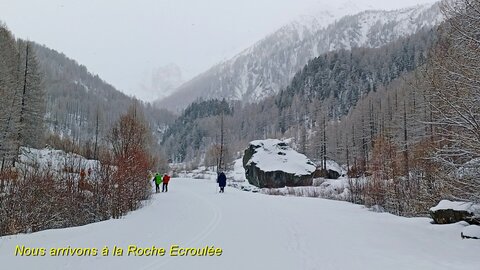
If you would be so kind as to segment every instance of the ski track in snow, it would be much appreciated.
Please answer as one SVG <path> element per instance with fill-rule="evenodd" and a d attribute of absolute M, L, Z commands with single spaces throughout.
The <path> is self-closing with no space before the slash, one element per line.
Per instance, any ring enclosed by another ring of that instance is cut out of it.
<path fill-rule="evenodd" d="M 462 240 L 459 235 L 464 226 L 459 224 L 443 225 L 432 225 L 427 218 L 403 218 L 384 213 L 373 213 L 361 206 L 343 202 L 309 198 L 271 196 L 241 191 L 227 187 L 225 194 L 219 194 L 217 185 L 213 180 L 172 179 L 169 192 L 156 194 L 139 209 L 118 220 L 111 220 L 78 227 L 0 237 L 0 265 L 2 269 L 137 269 L 145 270 L 164 269 L 242 269 L 286 269 L 327 270 L 331 269 L 406 270 L 477 270 L 480 263 L 480 240 Z M 131 244 L 144 248 L 153 246 L 166 248 L 166 255 L 162 257 L 141 257 L 125 256 L 67 257 L 14 257 L 15 245 L 50 248 L 55 247 L 90 247 L 117 246 L 125 249 Z M 169 257 L 169 247 L 174 244 L 183 247 L 200 248 L 213 245 L 224 249 L 221 257 Z"/>
<path fill-rule="evenodd" d="M 308 254 L 308 248 L 305 247 L 305 242 L 302 235 L 299 232 L 297 228 L 299 227 L 297 221 L 296 221 L 294 222 L 288 226 L 289 235 L 289 241 L 291 244 L 291 246 L 289 246 L 289 251 L 290 249 L 293 254 L 293 252 L 297 253 L 301 255 L 301 259 L 299 260 L 302 265 L 301 265 L 300 269 L 315 269 L 315 267 L 312 267 L 310 258 L 309 257 L 305 255 Z M 289 223 L 285 220 L 285 225 Z"/>
<path fill-rule="evenodd" d="M 204 229 L 195 236 L 192 240 L 185 244 L 185 247 L 194 247 L 201 246 L 201 241 L 206 239 L 217 227 L 220 222 L 222 215 L 219 208 L 214 204 L 203 197 L 198 195 L 199 194 L 189 191 L 187 191 L 190 195 L 195 197 L 204 204 L 208 205 L 208 209 L 213 210 L 214 216 L 211 220 L 209 224 L 206 225 Z M 173 260 L 172 256 L 165 258 L 159 258 L 155 261 L 140 269 L 144 270 L 159 269 L 167 264 Z M 159 260 L 162 263 L 158 263 Z"/>

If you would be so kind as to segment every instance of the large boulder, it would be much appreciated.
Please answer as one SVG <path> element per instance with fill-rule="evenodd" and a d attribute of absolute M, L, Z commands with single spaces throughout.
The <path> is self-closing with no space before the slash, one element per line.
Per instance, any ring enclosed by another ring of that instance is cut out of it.
<path fill-rule="evenodd" d="M 309 160 L 306 156 L 295 151 L 288 146 L 287 142 L 275 139 L 262 140 L 252 141 L 249 146 L 245 151 L 243 159 L 243 166 L 245 170 L 246 177 L 249 183 L 260 188 L 279 188 L 287 186 L 309 186 L 313 184 L 313 174 L 316 168 L 313 162 Z"/>
<path fill-rule="evenodd" d="M 465 221 L 471 224 L 476 224 L 477 222 L 476 214 L 480 210 L 480 206 L 474 204 L 470 202 L 462 202 L 456 201 L 442 200 L 437 206 L 430 208 L 430 215 L 436 224 L 447 224 Z"/>
<path fill-rule="evenodd" d="M 317 168 L 314 174 L 314 178 L 339 179 L 337 178 L 344 177 L 347 173 L 339 164 L 332 160 L 318 160 L 314 162 L 316 163 Z M 326 170 L 322 168 L 326 166 Z"/>

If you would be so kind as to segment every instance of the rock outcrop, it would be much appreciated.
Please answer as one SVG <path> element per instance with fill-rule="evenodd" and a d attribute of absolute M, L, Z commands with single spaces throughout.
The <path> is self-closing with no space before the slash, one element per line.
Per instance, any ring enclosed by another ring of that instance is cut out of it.
<path fill-rule="evenodd" d="M 469 225 L 471 226 L 467 226 L 462 230 L 461 235 L 462 239 L 480 239 L 480 226 L 474 225 Z"/>
<path fill-rule="evenodd" d="M 430 208 L 430 215 L 436 224 L 447 224 L 465 221 L 471 224 L 476 224 L 477 218 L 476 220 L 475 214 L 480 210 L 480 206 L 474 204 L 470 202 L 459 202 L 446 200 L 442 200 L 437 206 Z"/>
<path fill-rule="evenodd" d="M 306 156 L 295 151 L 284 141 L 273 139 L 252 141 L 249 146 L 245 151 L 243 159 L 243 166 L 246 172 L 246 177 L 249 183 L 260 188 L 279 188 L 287 186 L 308 186 L 313 184 L 313 174 L 316 168 L 314 164 Z"/>

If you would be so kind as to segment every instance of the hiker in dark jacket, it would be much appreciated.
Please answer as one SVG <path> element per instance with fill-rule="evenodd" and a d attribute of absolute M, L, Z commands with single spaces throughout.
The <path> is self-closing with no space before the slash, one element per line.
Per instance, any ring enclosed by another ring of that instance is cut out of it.
<path fill-rule="evenodd" d="M 220 193 L 224 193 L 224 189 L 226 185 L 226 175 L 222 172 L 221 171 L 217 178 L 217 182 L 219 185 L 220 189 Z"/>

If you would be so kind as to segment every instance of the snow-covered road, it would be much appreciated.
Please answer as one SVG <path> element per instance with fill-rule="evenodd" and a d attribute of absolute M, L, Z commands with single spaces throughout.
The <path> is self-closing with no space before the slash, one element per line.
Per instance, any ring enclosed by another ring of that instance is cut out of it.
<path fill-rule="evenodd" d="M 80 227 L 46 231 L 25 235 L 8 236 L 0 238 L 0 269 L 210 269 L 369 269 L 410 269 L 450 269 L 462 269 L 475 270 L 480 269 L 480 241 L 460 239 L 461 225 L 431 225 L 429 219 L 423 218 L 408 219 L 387 214 L 373 213 L 360 206 L 343 202 L 318 199 L 289 197 L 277 197 L 250 193 L 227 188 L 226 193 L 218 194 L 214 183 L 206 180 L 172 179 L 169 192 L 154 195 L 144 208 L 134 212 L 119 220 L 111 220 Z M 223 255 L 216 257 L 171 257 L 167 251 L 172 245 L 201 248 L 207 245 L 223 248 Z M 48 254 L 49 248 L 72 247 L 99 248 L 99 255 L 82 257 L 74 256 L 52 257 Z M 144 248 L 154 246 L 167 248 L 166 256 L 148 257 L 125 256 L 128 244 Z M 28 247 L 46 248 L 47 255 L 42 257 L 14 256 L 16 245 Z M 125 249 L 123 256 L 112 256 L 111 251 L 114 245 Z M 101 250 L 105 245 L 110 248 L 110 256 L 101 256 Z"/>

